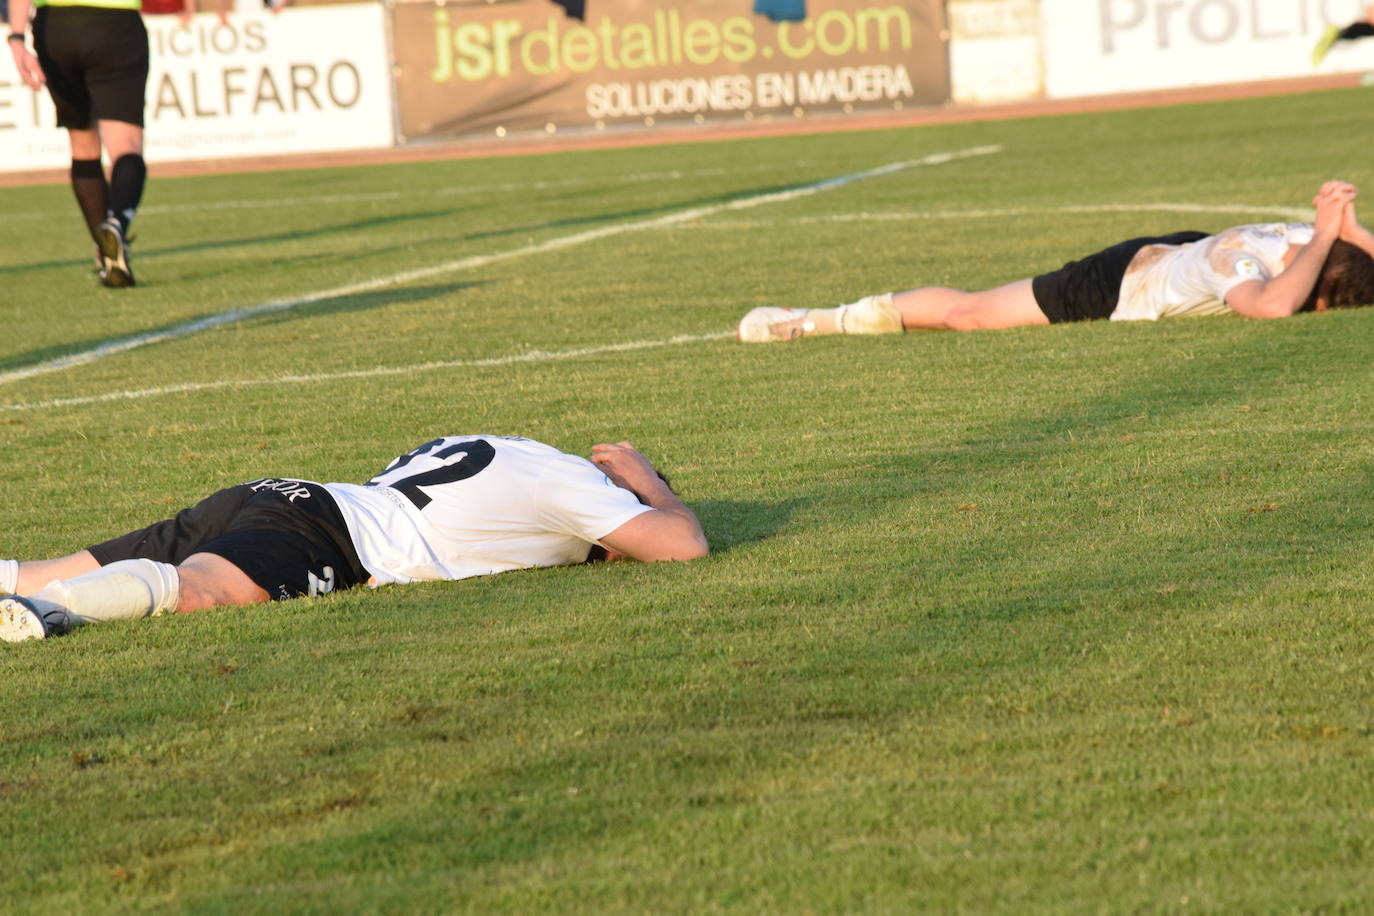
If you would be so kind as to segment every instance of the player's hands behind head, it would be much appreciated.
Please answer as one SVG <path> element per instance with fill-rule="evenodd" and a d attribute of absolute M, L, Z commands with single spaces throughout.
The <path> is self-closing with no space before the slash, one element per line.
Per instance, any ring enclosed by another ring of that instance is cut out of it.
<path fill-rule="evenodd" d="M 633 492 L 650 508 L 602 538 L 600 542 L 607 550 L 608 559 L 627 557 L 648 562 L 666 560 L 688 560 L 708 555 L 710 547 L 695 514 L 673 492 L 647 459 L 628 441 L 595 445 L 590 458 L 612 482 Z"/>
<path fill-rule="evenodd" d="M 1312 202 L 1316 212 L 1314 231 L 1316 235 L 1333 238 L 1338 237 L 1347 227 L 1347 220 L 1353 219 L 1354 202 L 1358 194 L 1358 188 L 1348 182 L 1337 180 L 1324 182 Z"/>
<path fill-rule="evenodd" d="M 615 483 L 643 496 L 664 485 L 650 461 L 627 440 L 616 443 L 601 443 L 593 446 L 590 460 Z"/>

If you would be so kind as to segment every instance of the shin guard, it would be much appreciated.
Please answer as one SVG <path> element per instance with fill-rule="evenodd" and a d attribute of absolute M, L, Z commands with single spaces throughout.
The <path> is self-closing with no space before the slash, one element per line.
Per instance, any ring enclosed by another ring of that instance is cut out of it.
<path fill-rule="evenodd" d="M 174 566 L 145 559 L 119 561 L 65 581 L 55 580 L 30 597 L 35 603 L 45 602 L 67 609 L 74 625 L 154 616 L 176 609 L 179 595 L 179 576 Z"/>

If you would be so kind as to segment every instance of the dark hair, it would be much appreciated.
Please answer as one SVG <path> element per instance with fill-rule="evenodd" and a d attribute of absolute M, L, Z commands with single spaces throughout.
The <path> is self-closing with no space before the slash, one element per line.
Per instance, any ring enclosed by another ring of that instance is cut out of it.
<path fill-rule="evenodd" d="M 1315 308 L 1318 297 L 1324 299 L 1327 308 L 1344 308 L 1374 305 L 1374 258 L 1357 246 L 1338 239 L 1333 244 L 1312 291 L 1302 310 L 1307 311 Z"/>

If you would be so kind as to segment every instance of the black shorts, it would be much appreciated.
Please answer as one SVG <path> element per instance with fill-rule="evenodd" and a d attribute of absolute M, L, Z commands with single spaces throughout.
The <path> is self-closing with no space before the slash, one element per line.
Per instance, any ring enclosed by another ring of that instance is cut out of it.
<path fill-rule="evenodd" d="M 221 490 L 170 519 L 87 548 L 101 565 L 138 557 L 177 565 L 194 553 L 210 553 L 225 558 L 276 600 L 315 595 L 355 587 L 368 579 L 347 531 L 346 524 L 332 496 L 319 484 L 289 479 L 268 478 Z"/>
<path fill-rule="evenodd" d="M 39 6 L 33 24 L 34 48 L 57 112 L 57 125 L 65 129 L 91 129 L 97 120 L 112 120 L 143 126 L 145 91 L 149 67 L 149 49 L 146 29 L 138 10 L 75 6 Z"/>
<path fill-rule="evenodd" d="M 1032 289 L 1037 304 L 1052 323 L 1059 323 L 1108 318 L 1116 308 L 1125 271 L 1141 248 L 1154 244 L 1181 245 L 1206 238 L 1210 233 L 1184 231 L 1162 236 L 1137 238 L 1122 242 L 1081 259 L 1069 262 L 1059 269 L 1033 278 Z"/>

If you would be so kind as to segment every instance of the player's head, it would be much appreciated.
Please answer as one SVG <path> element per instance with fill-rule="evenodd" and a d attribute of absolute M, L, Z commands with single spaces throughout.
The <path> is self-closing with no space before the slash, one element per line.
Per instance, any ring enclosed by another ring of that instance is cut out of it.
<path fill-rule="evenodd" d="M 600 562 L 613 562 L 625 559 L 623 555 L 596 544 L 592 544 L 587 558 L 585 562 L 589 563 Z M 643 494 L 632 487 L 618 474 L 611 469 L 605 467 L 600 468 L 615 485 L 634 494 L 641 504 L 649 505 L 648 501 Z M 675 493 L 667 476 L 660 471 L 654 469 L 655 474 L 671 492 Z"/>
<path fill-rule="evenodd" d="M 1303 310 L 1357 307 L 1374 305 L 1374 258 L 1358 247 L 1342 240 L 1337 240 L 1333 245 L 1325 263 L 1320 272 L 1312 292 Z"/>

